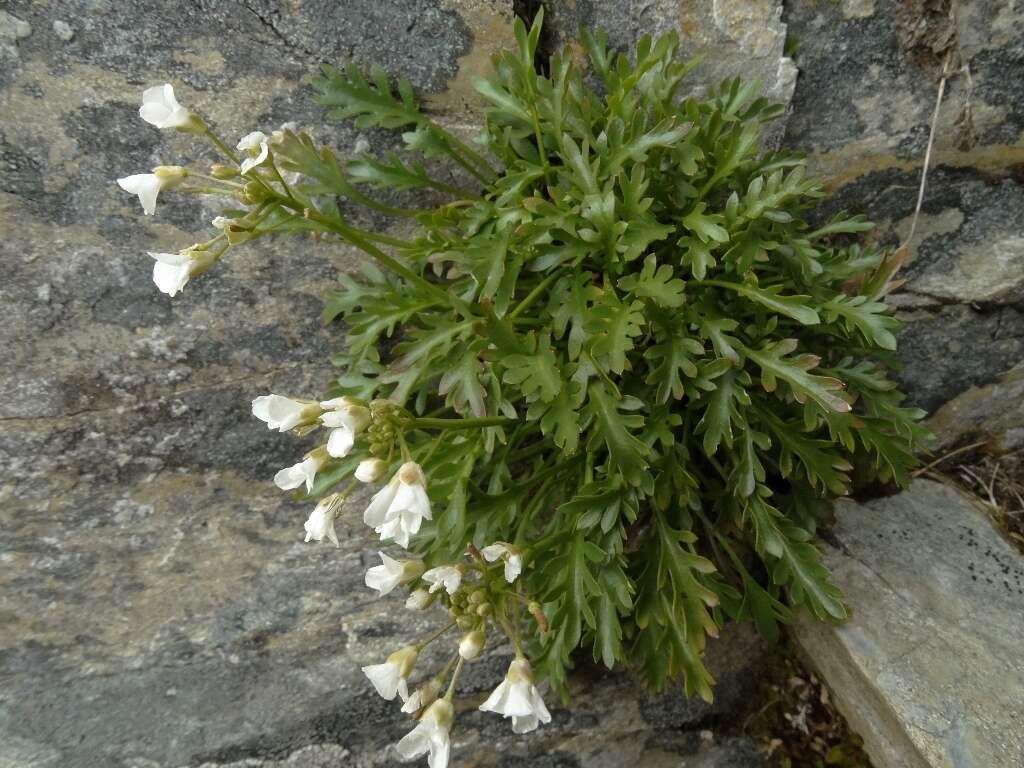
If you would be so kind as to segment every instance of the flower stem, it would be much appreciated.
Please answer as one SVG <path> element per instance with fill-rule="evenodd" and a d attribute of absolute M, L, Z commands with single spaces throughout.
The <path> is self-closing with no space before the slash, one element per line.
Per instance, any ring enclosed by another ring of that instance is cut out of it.
<path fill-rule="evenodd" d="M 444 699 L 450 703 L 454 697 L 455 686 L 460 673 L 464 664 L 465 660 L 461 655 L 459 657 L 448 688 L 444 697 Z"/>
<path fill-rule="evenodd" d="M 512 311 L 508 316 L 511 319 L 515 319 L 530 307 L 543 292 L 562 274 L 562 270 L 560 269 L 555 271 L 539 283 Z"/>
<path fill-rule="evenodd" d="M 495 426 L 503 426 L 513 423 L 515 420 L 504 417 L 497 417 L 452 419 L 421 417 L 412 419 L 408 424 L 410 429 L 468 429 Z"/>
<path fill-rule="evenodd" d="M 206 125 L 204 134 L 215 146 L 218 150 L 234 163 L 239 166 L 239 160 L 237 155 Z"/>
<path fill-rule="evenodd" d="M 432 642 L 441 636 L 456 625 L 455 621 L 452 622 L 438 630 L 422 641 L 414 644 L 418 651 L 420 651 Z"/>

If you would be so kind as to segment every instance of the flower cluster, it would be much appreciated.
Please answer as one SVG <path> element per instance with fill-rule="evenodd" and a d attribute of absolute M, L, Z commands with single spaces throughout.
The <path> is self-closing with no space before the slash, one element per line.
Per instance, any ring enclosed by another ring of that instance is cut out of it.
<path fill-rule="evenodd" d="M 153 280 L 159 290 L 172 297 L 181 292 L 189 281 L 211 268 L 231 246 L 277 231 L 300 215 L 294 211 L 283 215 L 280 193 L 288 188 L 285 177 L 274 162 L 271 146 L 283 142 L 284 129 L 275 131 L 269 136 L 257 130 L 241 138 L 233 151 L 212 130 L 204 120 L 178 103 L 170 83 L 145 89 L 139 115 L 145 122 L 157 128 L 204 136 L 223 154 L 226 163 L 215 163 L 205 172 L 176 165 L 158 165 L 149 173 L 133 174 L 116 180 L 121 189 L 138 197 L 145 215 L 155 215 L 159 193 L 176 188 L 179 192 L 219 196 L 251 208 L 250 214 L 242 216 L 216 216 L 211 223 L 217 233 L 210 240 L 189 246 L 175 253 L 147 252 L 154 259 Z"/>
<path fill-rule="evenodd" d="M 504 680 L 479 708 L 511 719 L 514 733 L 526 733 L 551 718 L 534 682 L 530 665 L 521 649 L 517 628 L 525 615 L 537 615 L 541 608 L 526 597 L 517 582 L 524 568 L 524 553 L 510 543 L 498 541 L 479 549 L 470 545 L 466 562 L 437 564 L 429 569 L 421 558 L 395 558 L 380 550 L 381 563 L 366 570 L 365 584 L 383 597 L 401 586 L 409 589 L 405 607 L 419 611 L 438 604 L 446 609 L 450 622 L 428 638 L 395 651 L 384 662 L 363 667 L 363 671 L 378 693 L 387 700 L 402 699 L 402 711 L 417 718 L 417 726 L 395 746 L 404 759 L 428 755 L 431 768 L 448 765 L 455 684 L 464 663 L 479 657 L 496 629 L 510 639 L 517 651 Z M 387 475 L 397 449 L 402 460 L 387 483 L 375 492 L 363 513 L 363 520 L 384 541 L 407 549 L 425 521 L 433 520 L 423 467 L 412 459 L 403 435 L 409 420 L 389 402 L 364 403 L 348 395 L 325 401 L 302 400 L 271 394 L 254 399 L 251 412 L 271 429 L 307 434 L 326 429 L 326 439 L 294 465 L 278 471 L 273 481 L 282 491 L 303 488 L 308 495 L 315 491 L 317 474 L 339 459 L 359 458 L 349 487 L 321 498 L 305 523 L 306 541 L 326 539 L 339 546 L 334 524 L 348 496 L 361 483 L 374 484 Z M 461 632 L 449 663 L 410 692 L 409 681 L 422 649 L 455 628 Z M 447 694 L 439 697 L 447 679 Z"/>

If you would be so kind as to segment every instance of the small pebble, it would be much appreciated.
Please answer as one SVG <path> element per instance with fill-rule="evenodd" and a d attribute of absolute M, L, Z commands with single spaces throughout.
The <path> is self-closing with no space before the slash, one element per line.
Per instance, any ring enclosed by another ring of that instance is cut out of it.
<path fill-rule="evenodd" d="M 71 41 L 74 36 L 74 31 L 69 24 L 61 20 L 57 20 L 53 22 L 53 30 L 60 39 L 66 42 Z"/>

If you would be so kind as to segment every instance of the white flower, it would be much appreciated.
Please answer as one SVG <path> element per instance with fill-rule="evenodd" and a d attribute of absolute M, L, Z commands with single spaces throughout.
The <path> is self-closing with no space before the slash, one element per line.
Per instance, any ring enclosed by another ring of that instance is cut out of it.
<path fill-rule="evenodd" d="M 318 404 L 307 401 L 295 400 L 274 394 L 255 398 L 252 402 L 252 414 L 267 423 L 269 429 L 277 429 L 281 432 L 286 432 L 298 426 L 311 423 L 317 419 L 322 411 Z"/>
<path fill-rule="evenodd" d="M 431 569 L 425 572 L 422 577 L 424 581 L 431 585 L 429 589 L 430 594 L 436 592 L 443 587 L 452 596 L 458 589 L 460 585 L 462 576 L 461 570 L 455 566 L 440 566 Z"/>
<path fill-rule="evenodd" d="M 355 471 L 355 478 L 361 482 L 366 483 L 373 483 L 380 479 L 388 467 L 383 460 L 377 459 L 368 459 L 360 462 Z"/>
<path fill-rule="evenodd" d="M 405 462 L 387 485 L 375 494 L 364 513 L 364 522 L 375 529 L 382 540 L 392 539 L 402 547 L 408 547 L 410 537 L 418 532 L 423 520 L 432 518 L 430 503 L 426 490 L 426 481 L 420 466 L 414 462 Z"/>
<path fill-rule="evenodd" d="M 217 216 L 211 222 L 214 227 L 218 229 L 225 230 L 232 220 L 226 217 L 222 216 Z"/>
<path fill-rule="evenodd" d="M 325 410 L 320 417 L 320 422 L 326 427 L 331 429 L 327 445 L 327 450 L 330 455 L 337 458 L 345 457 L 351 450 L 354 444 L 356 436 L 369 424 L 371 419 L 369 410 L 348 396 L 321 402 L 320 407 Z"/>
<path fill-rule="evenodd" d="M 522 571 L 522 556 L 517 549 L 503 542 L 496 542 L 480 550 L 483 557 L 489 562 L 495 562 L 499 559 L 504 559 L 504 577 L 508 583 L 513 583 Z"/>
<path fill-rule="evenodd" d="M 137 174 L 117 179 L 117 183 L 124 191 L 137 195 L 146 215 L 154 215 L 158 196 L 160 191 L 172 188 L 180 184 L 187 174 L 186 170 L 180 166 L 157 166 L 150 174 Z"/>
<path fill-rule="evenodd" d="M 406 569 L 401 562 L 388 556 L 382 552 L 378 552 L 382 561 L 382 565 L 372 567 L 366 572 L 365 579 L 366 586 L 379 592 L 380 596 L 386 595 L 401 583 Z"/>
<path fill-rule="evenodd" d="M 160 129 L 171 128 L 185 129 L 192 126 L 197 121 L 192 114 L 178 103 L 175 97 L 173 87 L 169 84 L 147 88 L 143 93 L 142 102 L 139 114 L 144 121 Z"/>
<path fill-rule="evenodd" d="M 147 252 L 155 261 L 153 272 L 153 280 L 160 291 L 172 297 L 182 290 L 191 278 L 203 273 L 216 261 L 217 256 L 207 251 L 190 249 L 175 253 Z"/>
<path fill-rule="evenodd" d="M 480 628 L 465 634 L 460 640 L 458 648 L 459 655 L 464 659 L 469 660 L 477 658 L 484 649 L 486 640 L 484 629 Z"/>
<path fill-rule="evenodd" d="M 307 492 L 311 492 L 316 474 L 322 467 L 326 461 L 326 457 L 319 451 L 313 451 L 300 462 L 290 467 L 282 469 L 274 476 L 274 483 L 282 490 L 292 490 L 305 483 Z"/>
<path fill-rule="evenodd" d="M 432 595 L 425 588 L 420 588 L 411 592 L 405 603 L 406 607 L 411 610 L 422 610 L 428 607 L 432 603 L 433 599 Z"/>
<path fill-rule="evenodd" d="M 312 540 L 323 541 L 327 537 L 336 547 L 340 546 L 334 526 L 334 521 L 340 504 L 337 494 L 332 494 L 319 502 L 303 526 L 306 532 L 304 541 L 308 542 Z"/>
<path fill-rule="evenodd" d="M 430 705 L 435 701 L 443 685 L 443 681 L 436 676 L 422 685 L 408 697 L 401 709 L 402 713 L 414 714 L 421 709 Z"/>
<path fill-rule="evenodd" d="M 378 694 L 387 700 L 392 700 L 399 694 L 404 702 L 408 697 L 407 680 L 412 671 L 418 656 L 418 652 L 414 646 L 408 646 L 391 654 L 385 663 L 361 667 L 364 673 L 374 686 Z"/>
<path fill-rule="evenodd" d="M 269 149 L 267 137 L 264 133 L 256 131 L 248 134 L 239 141 L 236 148 L 240 151 L 246 152 L 250 156 L 242 160 L 240 171 L 243 174 L 263 163 L 267 158 L 269 154 Z"/>
<path fill-rule="evenodd" d="M 431 704 L 412 731 L 400 740 L 396 746 L 396 750 L 403 759 L 408 760 L 423 756 L 429 752 L 428 762 L 429 768 L 447 768 L 450 754 L 450 731 L 454 717 L 454 710 L 452 704 L 444 699 L 440 699 Z"/>
<path fill-rule="evenodd" d="M 505 678 L 484 703 L 478 708 L 482 711 L 491 711 L 512 719 L 514 733 L 525 733 L 536 729 L 539 722 L 548 723 L 551 717 L 533 681 L 532 673 L 528 661 L 523 658 L 516 658 L 511 663 Z"/>

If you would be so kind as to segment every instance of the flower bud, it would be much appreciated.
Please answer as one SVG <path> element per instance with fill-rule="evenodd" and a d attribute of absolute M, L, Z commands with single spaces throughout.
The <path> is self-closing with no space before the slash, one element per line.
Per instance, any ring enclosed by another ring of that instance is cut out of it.
<path fill-rule="evenodd" d="M 355 476 L 358 481 L 365 483 L 373 483 L 380 479 L 387 472 L 387 464 L 380 459 L 375 458 L 362 461 L 357 467 L 355 471 Z"/>
<path fill-rule="evenodd" d="M 470 660 L 476 658 L 480 655 L 484 648 L 486 640 L 485 634 L 483 628 L 479 628 L 465 634 L 460 641 L 458 651 L 460 655 L 463 659 Z"/>
<path fill-rule="evenodd" d="M 243 190 L 246 197 L 256 203 L 263 202 L 267 196 L 266 188 L 261 184 L 255 181 L 250 181 L 245 184 Z"/>
<path fill-rule="evenodd" d="M 238 174 L 238 169 L 233 166 L 219 163 L 214 163 L 210 169 L 210 175 L 217 179 L 225 180 L 235 178 Z"/>
<path fill-rule="evenodd" d="M 477 589 L 469 595 L 468 602 L 472 605 L 477 605 L 482 603 L 486 600 L 487 594 L 485 589 Z"/>
<path fill-rule="evenodd" d="M 162 165 L 153 168 L 152 172 L 162 183 L 164 188 L 168 188 L 188 176 L 185 168 L 181 166 L 166 166 Z"/>
<path fill-rule="evenodd" d="M 406 600 L 406 607 L 412 610 L 423 610 L 430 606 L 434 599 L 433 595 L 423 588 L 420 588 L 413 591 Z"/>
<path fill-rule="evenodd" d="M 485 617 L 493 613 L 493 604 L 485 602 L 477 606 L 475 611 L 477 615 L 481 617 Z"/>
<path fill-rule="evenodd" d="M 463 615 L 456 618 L 456 623 L 459 628 L 465 630 L 471 629 L 477 622 L 476 617 L 468 615 Z"/>

